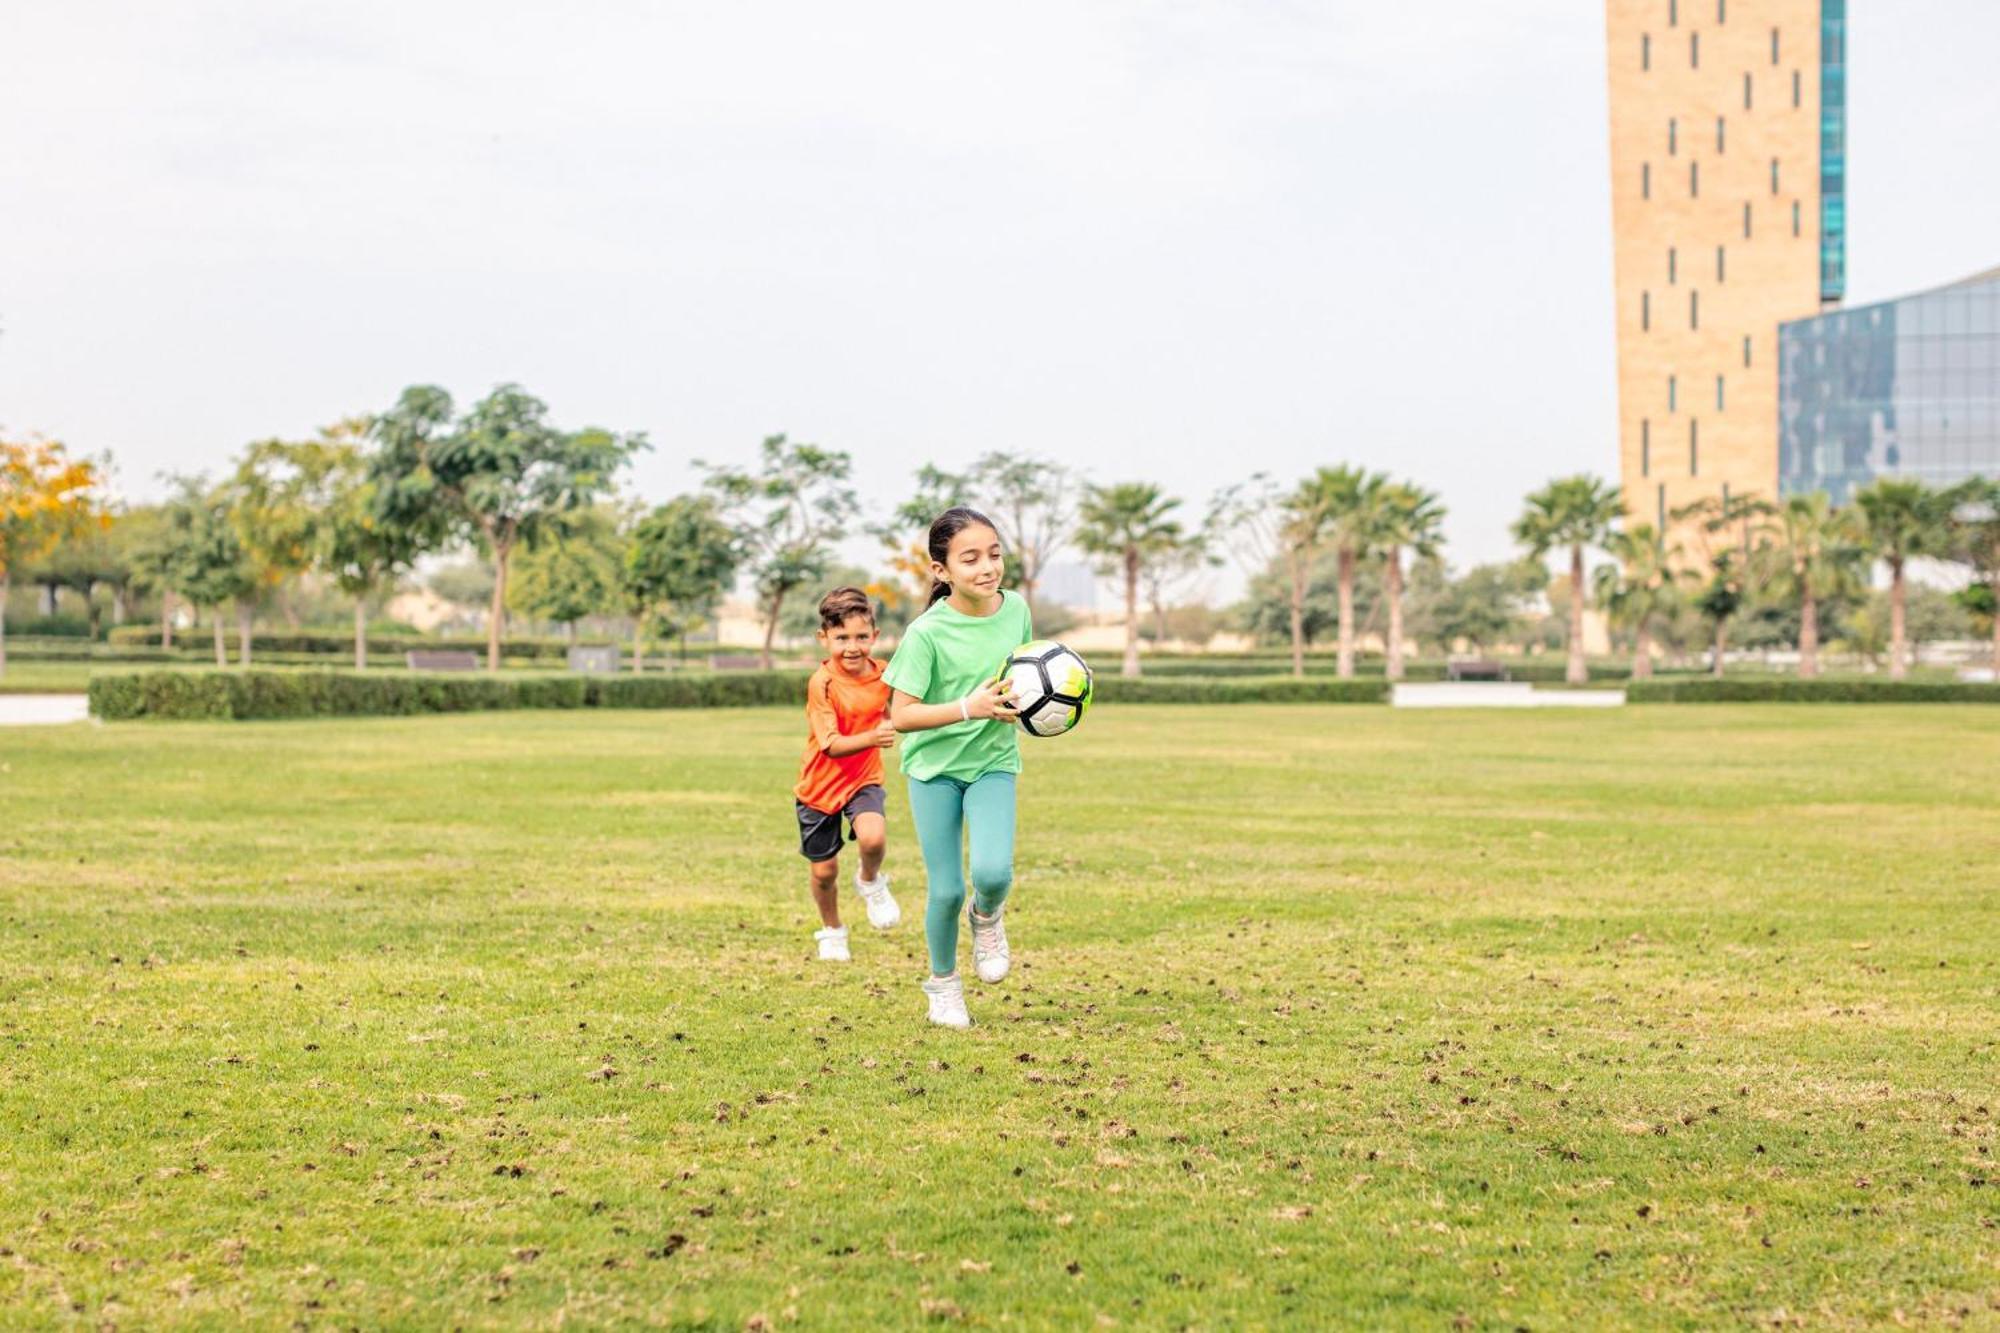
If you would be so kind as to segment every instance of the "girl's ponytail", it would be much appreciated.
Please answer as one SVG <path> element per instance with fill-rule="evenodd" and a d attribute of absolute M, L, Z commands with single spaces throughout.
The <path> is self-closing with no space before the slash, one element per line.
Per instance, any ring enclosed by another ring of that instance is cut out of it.
<path fill-rule="evenodd" d="M 941 513 L 931 526 L 928 535 L 927 548 L 930 559 L 939 566 L 946 565 L 951 541 L 960 532 L 969 526 L 980 525 L 997 530 L 996 525 L 982 513 L 965 506 L 955 506 Z M 933 606 L 953 591 L 948 583 L 933 576 L 928 605 Z"/>

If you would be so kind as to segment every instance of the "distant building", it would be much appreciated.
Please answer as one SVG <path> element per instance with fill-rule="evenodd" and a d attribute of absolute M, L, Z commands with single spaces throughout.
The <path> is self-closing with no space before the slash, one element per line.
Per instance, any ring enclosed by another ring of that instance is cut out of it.
<path fill-rule="evenodd" d="M 1042 571 L 1036 595 L 1038 601 L 1080 613 L 1094 612 L 1098 605 L 1097 577 L 1089 566 L 1076 562 L 1054 562 Z"/>
<path fill-rule="evenodd" d="M 1626 508 L 1635 519 L 1666 526 L 1670 511 L 1694 500 L 1735 491 L 1773 496 L 1778 490 L 1778 330 L 1781 322 L 1814 315 L 1844 293 L 1845 0 L 1606 0 L 1621 473 Z"/>
<path fill-rule="evenodd" d="M 1825 491 L 1837 505 L 1878 476 L 1904 476 L 1943 486 L 1977 475 L 2000 477 L 2000 267 L 1958 282 L 1885 302 L 1786 323 L 1780 328 L 1780 487 L 1784 493 Z"/>

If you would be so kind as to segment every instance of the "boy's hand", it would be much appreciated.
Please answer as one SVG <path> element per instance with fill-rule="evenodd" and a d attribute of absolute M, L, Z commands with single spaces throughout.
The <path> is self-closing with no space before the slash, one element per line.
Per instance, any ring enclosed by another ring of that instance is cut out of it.
<path fill-rule="evenodd" d="M 875 730 L 872 736 L 872 743 L 876 748 L 885 749 L 890 749 L 895 746 L 899 733 L 890 725 L 884 723 Z"/>

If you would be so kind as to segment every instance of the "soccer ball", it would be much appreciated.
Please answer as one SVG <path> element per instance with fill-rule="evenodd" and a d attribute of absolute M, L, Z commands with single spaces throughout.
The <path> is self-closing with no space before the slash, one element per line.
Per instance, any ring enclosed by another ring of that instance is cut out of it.
<path fill-rule="evenodd" d="M 1029 734 L 1043 737 L 1059 735 L 1076 727 L 1090 706 L 1093 687 L 1091 671 L 1080 655 L 1057 641 L 1039 640 L 1022 645 L 1010 656 L 998 674 L 1010 684 L 1015 695 L 1020 723 Z"/>

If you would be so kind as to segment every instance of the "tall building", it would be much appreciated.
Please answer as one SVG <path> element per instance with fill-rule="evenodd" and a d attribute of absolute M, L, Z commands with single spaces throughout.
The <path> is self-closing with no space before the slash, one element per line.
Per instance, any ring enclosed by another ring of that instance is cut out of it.
<path fill-rule="evenodd" d="M 1844 0 L 1607 0 L 1621 475 L 1626 506 L 1634 518 L 1667 527 L 1670 512 L 1695 499 L 1734 492 L 1775 496 L 1778 490 L 1778 330 L 1781 322 L 1809 316 L 1839 301 L 1844 289 Z"/>
<path fill-rule="evenodd" d="M 2000 267 L 1955 283 L 1893 300 L 1786 323 L 1780 328 L 1780 490 L 1786 493 L 1824 490 L 1837 505 L 1879 475 L 1913 477 L 1939 487 L 1977 475 L 2000 478 Z"/>

